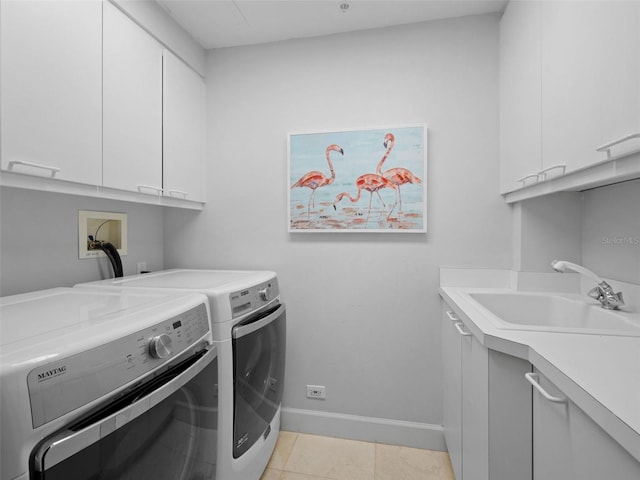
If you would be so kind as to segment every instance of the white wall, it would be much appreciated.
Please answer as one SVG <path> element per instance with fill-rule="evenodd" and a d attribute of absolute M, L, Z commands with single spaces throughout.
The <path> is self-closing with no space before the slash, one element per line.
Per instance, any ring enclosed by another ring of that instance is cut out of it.
<path fill-rule="evenodd" d="M 640 285 L 640 179 L 579 192 L 564 192 L 532 199 L 514 205 L 513 226 L 514 256 L 513 269 L 517 271 L 540 272 L 553 272 L 549 264 L 554 260 L 565 260 L 581 264 L 605 278 Z"/>
<path fill-rule="evenodd" d="M 582 244 L 581 240 L 582 230 L 582 195 L 578 192 L 561 192 L 555 194 L 531 199 L 514 205 L 514 262 L 513 269 L 517 271 L 534 272 L 554 272 L 550 264 L 555 260 L 565 260 L 581 264 Z"/>
<path fill-rule="evenodd" d="M 582 230 L 582 254 L 584 265 L 596 272 L 601 276 L 640 285 L 640 179 L 600 188 L 584 192 Z"/>
<path fill-rule="evenodd" d="M 128 214 L 128 255 L 121 258 L 125 275 L 136 273 L 136 262 L 146 261 L 149 269 L 157 270 L 163 268 L 163 215 L 161 207 L 87 198 L 36 191 L 1 187 L 0 192 L 0 216 L 1 220 L 0 239 L 0 296 L 62 286 L 72 286 L 77 283 L 113 277 L 113 272 L 107 259 L 78 259 L 78 210 L 110 211 Z"/>
<path fill-rule="evenodd" d="M 165 215 L 165 267 L 268 268 L 277 271 L 288 308 L 287 371 L 284 403 L 286 407 L 433 424 L 442 424 L 442 395 L 438 266 L 509 268 L 511 264 L 511 234 L 510 211 L 499 195 L 498 134 L 498 17 L 486 15 L 326 37 L 212 51 L 208 52 L 208 204 L 202 213 L 167 211 Z M 415 123 L 428 124 L 428 234 L 287 233 L 287 132 L 380 127 Z M 305 399 L 305 384 L 326 385 L 327 399 L 323 401 Z"/>

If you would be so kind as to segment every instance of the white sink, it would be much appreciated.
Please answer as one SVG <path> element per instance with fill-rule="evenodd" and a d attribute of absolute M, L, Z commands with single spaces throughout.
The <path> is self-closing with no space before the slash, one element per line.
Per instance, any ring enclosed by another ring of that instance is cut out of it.
<path fill-rule="evenodd" d="M 604 310 L 598 302 L 587 297 L 576 295 L 562 295 L 550 293 L 506 292 L 475 292 L 468 295 L 490 313 L 492 322 L 499 328 L 526 330 L 574 332 L 599 334 L 640 336 L 640 315 L 621 311 Z"/>

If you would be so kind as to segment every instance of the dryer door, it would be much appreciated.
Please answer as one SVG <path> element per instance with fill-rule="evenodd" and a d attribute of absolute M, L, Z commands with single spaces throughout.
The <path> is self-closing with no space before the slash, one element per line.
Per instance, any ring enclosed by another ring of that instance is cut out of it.
<path fill-rule="evenodd" d="M 271 422 L 281 404 L 285 369 L 286 313 L 284 304 L 279 304 L 249 317 L 234 327 L 232 333 L 234 376 L 234 434 L 233 457 L 237 458 L 247 451 L 261 436 L 265 437 L 269 434 Z"/>

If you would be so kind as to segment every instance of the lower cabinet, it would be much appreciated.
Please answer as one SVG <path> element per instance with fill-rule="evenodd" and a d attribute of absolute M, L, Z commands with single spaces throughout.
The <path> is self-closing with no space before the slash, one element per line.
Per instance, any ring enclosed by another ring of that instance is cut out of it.
<path fill-rule="evenodd" d="M 456 480 L 532 480 L 531 388 L 524 380 L 524 374 L 532 370 L 529 361 L 484 348 L 445 303 L 442 328 L 444 359 L 444 432 Z"/>
<path fill-rule="evenodd" d="M 533 464 L 534 480 L 562 479 L 597 480 L 608 478 L 618 480 L 640 480 L 640 463 L 625 450 L 561 391 L 535 369 L 533 380 L 540 387 L 533 390 Z"/>
<path fill-rule="evenodd" d="M 455 327 L 456 318 L 452 312 L 445 307 L 442 326 L 443 370 L 444 409 L 443 414 L 443 428 L 447 447 L 456 479 L 462 480 L 462 349 L 462 336 Z"/>
<path fill-rule="evenodd" d="M 443 302 L 442 338 L 443 343 L 444 391 L 444 433 L 456 480 L 600 480 L 608 478 L 618 480 L 640 480 L 640 462 L 619 444 L 569 398 L 526 360 L 485 348 L 447 304 Z"/>
<path fill-rule="evenodd" d="M 490 475 L 488 463 L 489 459 L 489 417 L 488 413 L 489 397 L 488 373 L 489 367 L 488 362 L 489 352 L 460 324 L 453 324 L 456 330 L 460 329 L 459 333 L 461 337 L 461 368 L 462 394 L 461 409 L 462 431 L 462 479 L 482 479 L 487 480 L 494 477 Z"/>

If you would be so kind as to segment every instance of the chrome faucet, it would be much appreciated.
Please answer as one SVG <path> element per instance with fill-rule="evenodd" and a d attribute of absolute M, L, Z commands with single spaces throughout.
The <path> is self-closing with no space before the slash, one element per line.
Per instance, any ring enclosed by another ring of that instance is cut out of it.
<path fill-rule="evenodd" d="M 623 298 L 622 292 L 614 293 L 613 289 L 609 284 L 599 277 L 593 272 L 581 266 L 571 262 L 554 260 L 551 265 L 555 271 L 563 273 L 568 269 L 594 279 L 598 284 L 588 292 L 587 295 L 599 301 L 602 307 L 609 310 L 618 310 L 620 306 L 625 305 Z"/>

